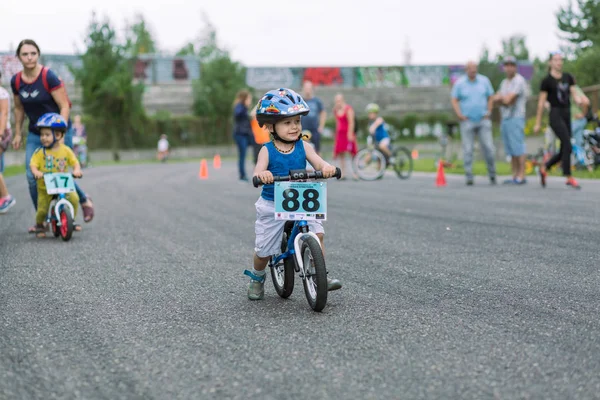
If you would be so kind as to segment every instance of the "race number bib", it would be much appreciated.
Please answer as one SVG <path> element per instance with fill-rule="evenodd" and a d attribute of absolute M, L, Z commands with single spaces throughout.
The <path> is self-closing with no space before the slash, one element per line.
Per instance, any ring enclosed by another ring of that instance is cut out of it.
<path fill-rule="evenodd" d="M 326 220 L 327 204 L 327 187 L 325 182 L 275 182 L 274 187 L 275 219 L 280 220 Z"/>
<path fill-rule="evenodd" d="M 46 187 L 47 193 L 52 195 L 57 194 L 75 192 L 74 180 L 71 174 L 67 173 L 48 173 L 44 175 L 44 179 Z"/>

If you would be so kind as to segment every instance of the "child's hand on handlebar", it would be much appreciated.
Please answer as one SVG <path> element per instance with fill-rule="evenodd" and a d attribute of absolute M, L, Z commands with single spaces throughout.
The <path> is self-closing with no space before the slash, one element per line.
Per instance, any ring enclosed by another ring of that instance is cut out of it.
<path fill-rule="evenodd" d="M 263 171 L 255 175 L 261 180 L 261 182 L 264 184 L 269 184 L 274 182 L 273 174 L 270 171 L 266 170 L 268 171 Z"/>
<path fill-rule="evenodd" d="M 83 174 L 82 173 L 81 169 L 75 169 L 72 174 L 75 178 L 81 178 Z"/>
<path fill-rule="evenodd" d="M 37 171 L 33 173 L 35 179 L 43 179 L 44 173 L 40 171 Z"/>
<path fill-rule="evenodd" d="M 328 164 L 322 168 L 322 172 L 324 177 L 327 178 L 333 177 L 336 173 L 336 167 Z"/>

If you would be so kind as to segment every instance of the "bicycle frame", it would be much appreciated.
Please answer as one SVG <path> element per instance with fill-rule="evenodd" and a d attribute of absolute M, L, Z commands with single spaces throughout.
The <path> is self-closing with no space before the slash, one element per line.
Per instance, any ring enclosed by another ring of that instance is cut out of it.
<path fill-rule="evenodd" d="M 72 217 L 74 217 L 74 209 L 70 202 L 66 198 L 65 194 L 62 193 L 57 195 L 57 197 L 52 200 L 58 199 L 54 205 L 54 215 L 57 221 L 56 226 L 62 226 L 61 220 L 59 217 L 60 213 L 59 213 L 61 205 L 68 208 L 70 212 Z M 48 213 L 48 220 L 51 220 L 51 207 Z"/>
<path fill-rule="evenodd" d="M 276 266 L 280 261 L 294 256 L 295 262 L 295 266 L 296 272 L 303 272 L 302 279 L 306 279 L 306 275 L 301 252 L 301 241 L 305 239 L 308 236 L 313 237 L 320 246 L 320 241 L 318 237 L 315 233 L 308 230 L 308 222 L 303 220 L 301 221 L 296 221 L 288 238 L 287 251 L 281 254 L 274 259 L 271 266 Z"/>

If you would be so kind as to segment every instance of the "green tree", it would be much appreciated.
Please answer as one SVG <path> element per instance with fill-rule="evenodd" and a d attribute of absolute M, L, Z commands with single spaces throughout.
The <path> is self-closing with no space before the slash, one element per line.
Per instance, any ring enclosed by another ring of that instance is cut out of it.
<path fill-rule="evenodd" d="M 529 61 L 530 57 L 529 50 L 526 43 L 526 36 L 518 34 L 502 40 L 502 57 L 510 56 L 514 56 L 517 60 L 522 61 Z"/>
<path fill-rule="evenodd" d="M 232 105 L 237 92 L 246 87 L 245 79 L 246 75 L 246 68 L 239 63 L 230 59 L 229 52 L 218 45 L 216 28 L 210 22 L 207 16 L 203 14 L 205 26 L 195 47 L 192 43 L 188 43 L 188 50 L 192 50 L 201 59 L 201 69 L 200 78 L 193 82 L 193 111 L 196 116 L 211 118 L 215 127 L 217 135 L 226 135 L 230 130 L 232 111 Z"/>
<path fill-rule="evenodd" d="M 145 118 L 144 109 L 142 103 L 143 85 L 134 85 L 133 80 L 133 65 L 132 60 L 126 57 L 127 46 L 119 43 L 108 19 L 99 23 L 94 13 L 88 28 L 87 37 L 85 41 L 86 49 L 85 53 L 80 56 L 82 63 L 81 68 L 71 68 L 77 82 L 82 90 L 82 100 L 83 110 L 86 115 L 103 122 L 104 131 L 110 139 L 110 145 L 115 160 L 119 160 L 119 149 L 135 146 L 135 133 L 134 127 L 139 126 Z"/>
<path fill-rule="evenodd" d="M 490 80 L 494 89 L 497 90 L 504 76 L 503 72 L 499 67 L 501 58 L 498 54 L 496 57 L 492 57 L 488 48 L 484 46 L 481 54 L 478 66 L 478 72 L 483 75 L 487 76 Z"/>
<path fill-rule="evenodd" d="M 556 14 L 558 22 L 558 29 L 563 32 L 563 38 L 573 44 L 578 48 L 585 48 L 600 44 L 600 0 L 575 0 L 576 6 L 574 6 L 573 1 L 569 0 L 568 5 L 560 8 Z"/>
<path fill-rule="evenodd" d="M 131 56 L 136 56 L 140 54 L 153 54 L 157 52 L 156 43 L 146 23 L 144 16 L 141 14 L 136 14 L 136 22 L 128 28 L 127 37 L 127 46 L 130 50 Z"/>

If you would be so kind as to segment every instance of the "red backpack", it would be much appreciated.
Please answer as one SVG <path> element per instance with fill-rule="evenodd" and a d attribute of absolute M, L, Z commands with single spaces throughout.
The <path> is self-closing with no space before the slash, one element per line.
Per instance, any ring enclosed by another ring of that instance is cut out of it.
<path fill-rule="evenodd" d="M 42 74 L 42 81 L 43 85 L 46 90 L 46 91 L 50 92 L 50 90 L 47 79 L 47 74 L 49 69 L 47 67 L 43 66 L 41 74 Z M 16 74 L 15 81 L 15 87 L 18 93 L 20 87 L 22 71 L 20 71 Z M 68 94 L 67 93 L 67 98 L 70 110 L 72 108 L 72 104 L 69 98 Z M 66 86 L 65 88 L 65 93 L 66 91 Z"/>

